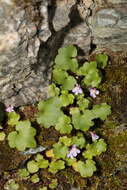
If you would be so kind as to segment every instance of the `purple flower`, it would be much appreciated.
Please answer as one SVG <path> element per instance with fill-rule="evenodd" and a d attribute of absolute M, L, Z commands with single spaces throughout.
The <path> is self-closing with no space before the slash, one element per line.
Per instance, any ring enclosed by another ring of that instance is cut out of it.
<path fill-rule="evenodd" d="M 72 92 L 76 95 L 84 93 L 83 92 L 80 86 L 81 85 L 75 84 L 77 85 L 73 88 Z"/>
<path fill-rule="evenodd" d="M 10 105 L 11 106 L 6 107 L 5 111 L 8 112 L 13 112 L 14 110 L 14 106 Z"/>
<path fill-rule="evenodd" d="M 91 88 L 89 89 L 90 91 L 90 96 L 94 98 L 96 98 L 96 94 L 97 96 L 99 94 L 99 90 L 95 89 L 97 88 Z"/>
<path fill-rule="evenodd" d="M 72 159 L 76 157 L 78 153 L 79 155 L 80 151 L 80 150 L 76 148 L 76 144 L 75 146 L 74 144 L 67 155 L 67 157 Z"/>
<path fill-rule="evenodd" d="M 98 138 L 99 140 L 99 136 L 92 132 L 90 132 L 92 139 L 93 142 L 97 140 Z"/>

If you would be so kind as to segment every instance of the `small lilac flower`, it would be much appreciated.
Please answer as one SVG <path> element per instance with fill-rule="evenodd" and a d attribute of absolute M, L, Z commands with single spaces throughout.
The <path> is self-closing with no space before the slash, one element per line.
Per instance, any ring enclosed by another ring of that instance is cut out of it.
<path fill-rule="evenodd" d="M 99 94 L 99 90 L 95 89 L 97 88 L 91 88 L 89 89 L 90 91 L 90 96 L 94 98 L 96 98 L 96 94 L 97 96 Z"/>
<path fill-rule="evenodd" d="M 67 155 L 67 157 L 72 159 L 76 157 L 78 153 L 79 155 L 80 151 L 80 150 L 76 148 L 76 144 L 75 146 L 74 144 Z"/>
<path fill-rule="evenodd" d="M 14 110 L 14 106 L 10 105 L 11 106 L 6 107 L 5 111 L 8 112 L 13 112 Z"/>
<path fill-rule="evenodd" d="M 77 85 L 73 88 L 72 92 L 76 95 L 84 93 L 83 92 L 80 86 L 81 85 L 75 84 Z"/>
<path fill-rule="evenodd" d="M 98 138 L 99 140 L 99 136 L 92 132 L 90 132 L 92 139 L 93 142 L 97 140 Z"/>

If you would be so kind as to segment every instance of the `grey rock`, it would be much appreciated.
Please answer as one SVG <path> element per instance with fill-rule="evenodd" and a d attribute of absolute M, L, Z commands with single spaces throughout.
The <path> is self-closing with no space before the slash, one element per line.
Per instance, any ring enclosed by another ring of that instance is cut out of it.
<path fill-rule="evenodd" d="M 96 11 L 91 20 L 92 20 L 91 26 L 93 38 L 93 43 L 97 45 L 98 48 L 108 48 L 114 51 L 121 51 L 127 48 L 127 8 L 127 4 L 123 5 L 125 6 L 117 6 L 113 8 L 102 8 Z"/>
<path fill-rule="evenodd" d="M 47 147 L 39 146 L 35 147 L 37 148 L 31 148 L 25 151 L 21 152 L 21 154 L 26 155 L 32 154 L 36 154 L 44 151 L 44 149 L 45 151 Z"/>
<path fill-rule="evenodd" d="M 57 1 L 56 6 L 55 4 L 56 8 L 55 13 L 53 20 L 53 26 L 55 30 L 55 31 L 59 31 L 60 30 L 68 24 L 70 20 L 69 16 L 70 10 L 72 7 L 76 2 L 76 0 L 72 0 L 68 1 L 64 0 L 65 1 L 60 2 L 62 1 Z"/>
<path fill-rule="evenodd" d="M 83 23 L 82 23 L 75 27 L 71 29 L 69 33 L 66 36 L 63 43 L 63 46 L 65 46 L 69 44 L 73 44 L 78 45 L 79 48 L 85 52 L 85 54 L 89 54 L 90 49 L 91 37 L 91 32 L 88 26 L 84 21 Z"/>
<path fill-rule="evenodd" d="M 75 0 L 66 1 L 68 0 L 57 1 L 33 0 L 26 1 L 24 0 L 19 1 L 17 0 L 1 0 L 0 15 L 0 86 L 1 90 L 0 95 L 0 101 L 4 102 L 6 106 L 10 105 L 17 106 L 28 104 L 35 103 L 40 100 L 47 97 L 47 87 L 50 82 L 51 76 L 51 68 L 52 62 L 57 53 L 58 49 L 63 46 L 70 44 L 75 44 L 81 49 L 84 54 L 88 54 L 90 49 L 91 37 L 91 32 L 87 22 L 87 18 L 90 13 L 90 9 L 88 10 L 83 2 L 83 1 L 78 2 Z M 50 9 L 49 11 L 49 6 L 52 6 L 52 13 Z"/>
<path fill-rule="evenodd" d="M 125 0 L 107 0 L 107 3 L 116 4 L 123 4 L 127 3 L 127 1 Z"/>
<path fill-rule="evenodd" d="M 66 2 L 61 4 L 58 0 L 58 2 L 55 15 L 53 19 L 53 23 L 54 29 L 58 32 L 64 30 L 64 28 L 68 30 L 65 31 L 65 34 L 62 36 L 63 40 L 62 46 L 65 46 L 69 44 L 74 44 L 78 46 L 85 54 L 88 54 L 90 49 L 91 37 L 91 32 L 86 20 L 86 19 L 90 12 L 89 11 L 86 7 L 85 3 L 82 2 L 76 3 L 78 1 L 73 0 L 69 1 L 63 1 Z M 73 14 L 71 13 L 74 12 Z M 57 37 L 56 38 L 57 40 Z"/>
<path fill-rule="evenodd" d="M 46 72 L 43 77 L 43 73 L 35 73 L 31 66 L 36 65 L 38 57 L 38 53 L 40 46 L 40 41 L 46 41 L 51 34 L 49 31 L 47 19 L 48 19 L 47 5 L 46 1 L 41 1 L 38 8 L 35 2 L 30 1 L 29 6 L 18 6 L 11 0 L 7 0 L 5 1 L 1 0 L 0 15 L 0 86 L 1 90 L 0 95 L 0 100 L 4 102 L 7 105 L 11 104 L 17 106 L 30 103 L 34 103 L 43 98 L 47 96 L 47 86 L 49 82 L 48 73 L 46 79 Z M 42 34 L 37 32 L 43 29 L 43 37 L 40 35 Z M 47 66 L 44 64 L 42 64 L 42 69 Z"/>

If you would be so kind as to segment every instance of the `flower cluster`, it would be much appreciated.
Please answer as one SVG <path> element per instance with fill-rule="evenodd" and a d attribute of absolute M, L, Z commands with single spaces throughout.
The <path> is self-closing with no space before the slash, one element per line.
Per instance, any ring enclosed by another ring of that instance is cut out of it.
<path fill-rule="evenodd" d="M 5 111 L 8 112 L 13 112 L 14 110 L 14 106 L 10 105 L 11 106 L 6 107 Z"/>
<path fill-rule="evenodd" d="M 97 95 L 99 95 L 99 90 L 98 90 L 95 88 L 91 88 L 89 89 L 90 91 L 90 96 L 94 98 L 96 98 Z"/>
<path fill-rule="evenodd" d="M 80 86 L 81 85 L 76 84 L 75 88 L 72 89 L 72 92 L 76 95 L 84 93 L 83 92 Z"/>
<path fill-rule="evenodd" d="M 80 151 L 77 147 L 76 149 L 76 145 L 73 145 L 68 154 L 67 153 L 67 157 L 72 159 L 76 157 L 80 152 Z"/>
<path fill-rule="evenodd" d="M 97 140 L 98 138 L 99 140 L 99 136 L 92 132 L 90 132 L 92 139 L 93 142 Z"/>

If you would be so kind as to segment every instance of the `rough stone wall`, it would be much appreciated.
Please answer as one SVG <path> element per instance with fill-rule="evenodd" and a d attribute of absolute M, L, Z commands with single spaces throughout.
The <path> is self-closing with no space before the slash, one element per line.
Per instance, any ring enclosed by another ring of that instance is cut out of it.
<path fill-rule="evenodd" d="M 0 8 L 0 90 L 1 88 L 0 96 L 1 101 L 8 105 L 8 104 L 12 104 L 16 106 L 29 103 L 33 103 L 37 101 L 41 96 L 41 98 L 45 96 L 45 88 L 47 84 L 48 80 L 48 74 L 46 81 L 43 72 L 40 74 L 33 72 L 32 66 L 37 63 L 39 49 L 41 40 L 46 41 L 51 34 L 48 28 L 48 22 L 47 7 L 48 3 L 44 0 L 45 1 L 27 1 L 27 3 L 24 1 L 1 0 L 0 3 L 1 7 Z M 46 67 L 42 65 L 42 69 Z"/>
<path fill-rule="evenodd" d="M 34 103 L 43 98 L 46 97 L 47 91 L 47 85 L 49 84 L 50 76 L 50 64 L 57 52 L 58 48 L 64 45 L 71 44 L 75 44 L 79 46 L 84 52 L 88 53 L 90 49 L 90 32 L 86 22 L 84 21 L 89 13 L 84 4 L 79 3 L 75 0 L 50 1 L 42 0 L 20 0 L 22 1 L 14 0 L 0 0 L 1 7 L 0 8 L 0 90 L 1 88 L 0 96 L 0 100 L 7 105 L 11 104 L 17 106 L 25 104 Z"/>
<path fill-rule="evenodd" d="M 99 48 L 107 48 L 114 51 L 125 51 L 127 48 L 127 1 L 125 0 L 106 0 L 104 1 L 100 0 L 96 0 L 96 7 L 94 8 L 92 17 L 88 20 L 91 25 L 93 41 L 92 43 L 96 45 L 98 49 Z"/>

